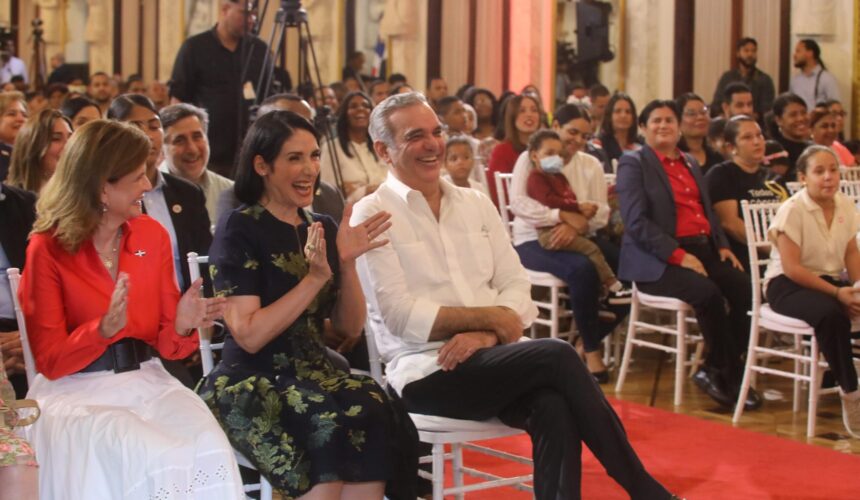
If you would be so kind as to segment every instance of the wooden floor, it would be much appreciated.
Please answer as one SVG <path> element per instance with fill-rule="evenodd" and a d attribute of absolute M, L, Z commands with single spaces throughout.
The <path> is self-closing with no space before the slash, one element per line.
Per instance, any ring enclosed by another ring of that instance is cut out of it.
<path fill-rule="evenodd" d="M 860 440 L 851 438 L 847 435 L 842 422 L 841 405 L 838 394 L 821 395 L 818 407 L 815 438 L 806 439 L 806 390 L 802 391 L 801 411 L 797 413 L 792 412 L 792 380 L 760 374 L 757 386 L 765 401 L 762 407 L 755 411 L 745 411 L 738 427 L 757 432 L 808 443 L 842 452 L 860 455 Z M 658 384 L 653 407 L 722 423 L 732 426 L 732 410 L 722 408 L 695 386 L 689 378 L 685 380 L 682 405 L 678 407 L 673 406 L 674 373 L 672 360 L 667 355 Z M 622 392 L 615 393 L 616 372 L 612 373 L 611 381 L 602 387 L 607 396 L 647 405 L 651 403 L 659 352 L 647 349 L 635 349 L 632 363 Z"/>

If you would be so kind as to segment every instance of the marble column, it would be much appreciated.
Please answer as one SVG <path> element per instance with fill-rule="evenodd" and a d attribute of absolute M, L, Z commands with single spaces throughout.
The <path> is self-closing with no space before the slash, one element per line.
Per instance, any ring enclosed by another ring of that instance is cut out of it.
<path fill-rule="evenodd" d="M 417 90 L 425 90 L 427 74 L 426 68 L 427 36 L 427 0 L 386 0 L 385 9 L 380 25 L 380 34 L 388 43 L 390 71 L 402 73 L 406 76 L 411 85 Z"/>
<path fill-rule="evenodd" d="M 101 71 L 109 74 L 113 73 L 114 40 L 113 23 L 113 3 L 108 0 L 87 0 L 88 8 L 88 15 L 85 30 L 85 39 L 89 45 L 89 54 L 90 74 Z"/>

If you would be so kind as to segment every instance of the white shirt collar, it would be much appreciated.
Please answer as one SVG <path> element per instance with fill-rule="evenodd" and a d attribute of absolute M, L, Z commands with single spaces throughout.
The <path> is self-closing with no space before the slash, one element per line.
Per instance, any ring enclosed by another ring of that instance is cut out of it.
<path fill-rule="evenodd" d="M 410 202 L 410 196 L 419 196 L 423 199 L 423 194 L 419 191 L 410 187 L 397 178 L 390 168 L 384 184 L 395 194 L 405 202 Z M 439 182 L 443 197 L 448 196 L 454 197 L 460 194 L 454 185 L 440 177 Z"/>

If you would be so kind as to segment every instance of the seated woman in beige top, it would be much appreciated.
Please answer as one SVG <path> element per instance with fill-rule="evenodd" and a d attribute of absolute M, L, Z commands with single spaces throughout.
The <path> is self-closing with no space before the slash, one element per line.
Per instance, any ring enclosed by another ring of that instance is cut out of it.
<path fill-rule="evenodd" d="M 860 219 L 853 202 L 839 191 L 839 162 L 834 152 L 827 147 L 815 145 L 807 148 L 799 158 L 796 165 L 800 180 L 805 186 L 780 207 L 768 231 L 769 238 L 774 244 L 765 277 L 765 293 L 772 309 L 781 314 L 803 320 L 814 328 L 821 352 L 827 361 L 840 387 L 844 425 L 853 437 L 860 438 L 860 397 L 857 374 L 853 363 L 851 341 L 851 316 L 860 316 L 860 292 L 839 278 L 846 268 L 851 282 L 860 281 L 860 255 L 856 238 Z"/>
<path fill-rule="evenodd" d="M 321 177 L 323 181 L 342 189 L 343 196 L 349 202 L 354 202 L 371 193 L 387 178 L 387 166 L 377 158 L 368 132 L 369 118 L 372 108 L 372 103 L 369 97 L 361 92 L 351 92 L 344 99 L 339 109 L 336 124 L 337 137 L 330 143 L 322 144 L 321 169 Z M 337 159 L 336 164 L 333 157 Z"/>

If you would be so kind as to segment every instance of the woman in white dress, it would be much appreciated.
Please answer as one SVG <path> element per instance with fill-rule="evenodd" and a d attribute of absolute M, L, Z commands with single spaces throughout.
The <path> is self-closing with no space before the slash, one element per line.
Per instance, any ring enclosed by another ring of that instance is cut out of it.
<path fill-rule="evenodd" d="M 166 359 L 184 359 L 198 348 L 196 328 L 210 326 L 225 308 L 224 299 L 202 299 L 198 279 L 180 299 L 169 236 L 157 221 L 141 213 L 142 196 L 151 188 L 144 166 L 152 145 L 144 133 L 128 124 L 97 120 L 78 128 L 37 203 L 37 218 L 31 237 L 19 293 L 38 374 L 28 396 L 37 400 L 43 414 L 27 434 L 40 459 L 39 486 L 44 499 L 199 499 L 214 500 L 243 498 L 242 486 L 231 445 L 203 401 L 166 372 L 153 350 Z"/>
<path fill-rule="evenodd" d="M 322 146 L 321 167 L 322 180 L 332 185 L 340 187 L 336 173 L 337 166 L 332 158 L 332 150 L 337 157 L 344 196 L 348 202 L 356 201 L 364 196 L 373 192 L 386 179 L 388 170 L 385 164 L 378 159 L 373 149 L 373 144 L 368 132 L 369 118 L 373 106 L 370 98 L 362 92 L 350 92 L 344 99 L 339 109 L 336 124 L 337 136 L 332 144 L 327 143 Z"/>

